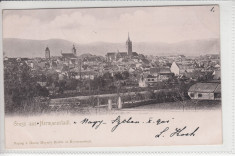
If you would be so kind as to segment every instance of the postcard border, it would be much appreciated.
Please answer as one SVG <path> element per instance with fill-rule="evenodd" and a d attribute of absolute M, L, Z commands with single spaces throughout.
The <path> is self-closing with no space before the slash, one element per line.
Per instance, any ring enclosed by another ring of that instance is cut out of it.
<path fill-rule="evenodd" d="M 121 147 L 111 148 L 104 147 L 100 148 L 95 148 L 63 149 L 55 149 L 23 150 L 4 150 L 4 99 L 0 98 L 0 105 L 1 103 L 0 112 L 1 116 L 0 129 L 0 152 L 5 153 L 75 153 L 106 153 L 104 154 L 113 153 L 182 153 L 233 153 L 235 150 L 234 144 L 235 144 L 234 116 L 235 112 L 234 108 L 235 98 L 235 85 L 234 81 L 235 75 L 235 31 L 235 8 L 234 1 L 115 1 L 111 2 L 105 1 L 71 1 L 67 2 L 59 1 L 52 1 L 48 2 L 42 1 L 32 2 L 34 1 L 8 2 L 5 1 L 0 4 L 1 12 L 0 17 L 2 21 L 2 9 L 12 9 L 47 8 L 53 8 L 96 7 L 140 6 L 185 5 L 200 5 L 219 4 L 220 8 L 221 44 L 221 58 L 222 66 L 221 64 L 222 80 L 222 96 L 223 136 L 223 145 L 194 146 L 179 146 L 163 147 L 161 146 L 157 148 L 155 147 L 131 147 L 125 148 Z M 0 59 L 0 82 L 3 82 L 3 56 L 1 52 Z M 1 43 L 0 50 L 2 53 L 2 24 L 0 30 L 1 36 L 0 41 Z M 0 90 L 3 90 L 3 83 L 0 83 Z M 4 93 L 0 91 L 0 97 L 3 97 L 4 97 Z M 198 149 L 202 149 L 201 151 Z"/>

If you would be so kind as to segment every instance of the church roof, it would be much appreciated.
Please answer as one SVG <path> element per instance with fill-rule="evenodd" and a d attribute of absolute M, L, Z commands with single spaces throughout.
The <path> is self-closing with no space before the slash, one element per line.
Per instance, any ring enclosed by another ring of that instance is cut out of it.
<path fill-rule="evenodd" d="M 117 55 L 123 56 L 127 56 L 127 52 L 118 52 Z"/>
<path fill-rule="evenodd" d="M 72 53 L 61 53 L 63 57 L 68 58 L 76 58 L 76 56 Z"/>
<path fill-rule="evenodd" d="M 132 52 L 132 56 L 138 56 L 138 53 L 136 52 Z"/>

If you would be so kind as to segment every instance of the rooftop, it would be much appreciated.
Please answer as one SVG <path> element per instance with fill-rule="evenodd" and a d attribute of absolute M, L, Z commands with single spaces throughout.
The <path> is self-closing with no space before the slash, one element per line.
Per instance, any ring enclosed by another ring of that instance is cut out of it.
<path fill-rule="evenodd" d="M 76 58 L 76 56 L 72 53 L 61 53 L 62 56 L 68 58 Z"/>
<path fill-rule="evenodd" d="M 216 93 L 214 92 L 219 93 L 221 92 L 221 88 L 220 83 L 197 83 L 193 85 L 189 88 L 189 90 L 187 91 L 192 92 L 196 92 L 211 93 Z"/>

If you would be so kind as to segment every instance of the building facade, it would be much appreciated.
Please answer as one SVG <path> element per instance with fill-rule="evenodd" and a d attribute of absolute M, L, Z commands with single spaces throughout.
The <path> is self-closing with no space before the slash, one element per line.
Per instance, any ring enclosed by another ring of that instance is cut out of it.
<path fill-rule="evenodd" d="M 197 83 L 193 85 L 189 88 L 188 93 L 188 94 L 191 99 L 198 100 L 221 100 L 221 84 L 219 83 Z"/>

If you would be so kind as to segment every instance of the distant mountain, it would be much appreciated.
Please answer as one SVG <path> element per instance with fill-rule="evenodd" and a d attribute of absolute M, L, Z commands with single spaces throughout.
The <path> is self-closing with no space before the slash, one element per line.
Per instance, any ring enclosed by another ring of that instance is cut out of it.
<path fill-rule="evenodd" d="M 65 40 L 60 39 L 40 40 L 34 40 L 11 38 L 4 38 L 3 41 L 3 50 L 6 56 L 11 57 L 44 57 L 45 48 L 48 46 L 51 52 L 51 56 L 61 56 L 61 51 L 64 53 L 71 52 L 73 43 L 76 46 L 78 55 L 86 54 L 87 55 L 91 54 L 92 55 L 104 55 L 108 52 L 115 52 L 119 51 L 122 52 L 126 51 L 125 48 L 125 42 L 121 43 L 93 42 L 95 43 L 83 44 L 75 43 Z M 163 43 L 155 43 L 133 42 L 133 51 L 147 55 L 172 55 L 181 54 L 188 55 L 193 56 L 191 55 L 212 54 L 219 54 L 220 50 L 220 44 L 219 39 L 210 39 L 206 40 L 197 40 L 187 41 L 176 43 L 171 44 Z"/>

